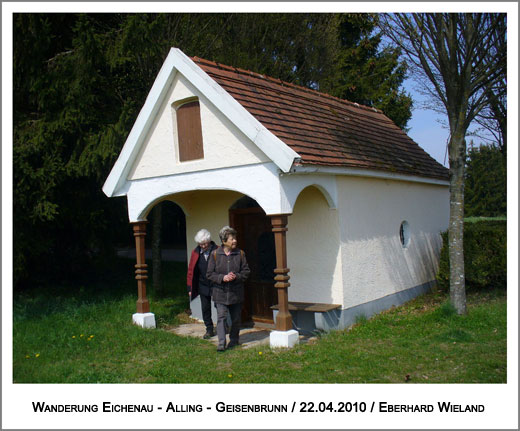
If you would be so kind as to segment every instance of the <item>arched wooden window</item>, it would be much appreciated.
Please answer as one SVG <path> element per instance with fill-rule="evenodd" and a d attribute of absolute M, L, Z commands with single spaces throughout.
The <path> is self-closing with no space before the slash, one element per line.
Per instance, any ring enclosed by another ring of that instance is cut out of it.
<path fill-rule="evenodd" d="M 198 101 L 192 101 L 179 106 L 176 112 L 177 120 L 177 126 L 179 149 L 179 158 L 180 162 L 198 159 L 202 159 L 204 156 L 203 150 L 202 133 L 200 113 L 200 106 Z"/>

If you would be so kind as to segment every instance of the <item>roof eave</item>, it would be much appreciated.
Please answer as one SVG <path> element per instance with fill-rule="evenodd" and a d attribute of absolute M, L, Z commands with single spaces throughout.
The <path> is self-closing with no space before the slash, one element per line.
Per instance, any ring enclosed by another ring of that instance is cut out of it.
<path fill-rule="evenodd" d="M 120 196 L 119 190 L 123 185 L 130 169 L 141 146 L 142 141 L 144 140 L 162 102 L 175 75 L 174 58 L 169 54 L 159 72 L 141 110 L 113 167 L 102 188 L 103 192 L 109 197 Z"/>
<path fill-rule="evenodd" d="M 290 170 L 290 174 L 314 174 L 337 175 L 364 177 L 383 179 L 389 179 L 397 181 L 404 181 L 449 186 L 449 180 L 444 180 L 437 178 L 412 175 L 367 169 L 340 167 L 317 165 L 308 165 L 304 166 L 300 165 L 296 165 Z"/>

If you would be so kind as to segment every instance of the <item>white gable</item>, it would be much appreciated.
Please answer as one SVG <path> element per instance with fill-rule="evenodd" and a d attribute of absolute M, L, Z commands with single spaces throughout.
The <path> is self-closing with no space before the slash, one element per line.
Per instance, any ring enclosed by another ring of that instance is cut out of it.
<path fill-rule="evenodd" d="M 216 168 L 220 166 L 236 166 L 235 163 L 253 164 L 268 160 L 272 161 L 282 172 L 288 172 L 298 154 L 270 132 L 199 67 L 178 49 L 172 48 L 159 73 L 140 113 L 115 164 L 102 189 L 107 196 L 125 195 L 129 179 L 147 178 L 190 171 L 189 164 L 193 165 L 191 171 Z M 171 102 L 178 97 L 182 98 L 184 93 L 199 97 L 201 106 L 201 115 L 206 123 L 203 127 L 203 139 L 210 140 L 204 143 L 204 152 L 208 151 L 208 160 L 183 162 L 183 167 L 177 164 L 174 121 L 171 110 Z M 216 136 L 223 139 L 212 138 L 213 131 L 207 125 L 215 126 Z M 223 157 L 218 157 L 219 145 L 222 145 Z M 212 144 L 218 140 L 217 147 L 212 148 Z"/>
<path fill-rule="evenodd" d="M 183 76 L 178 71 L 167 93 L 144 141 L 127 178 L 131 180 L 213 169 L 262 163 L 271 161 L 263 152 L 217 109 L 212 104 L 207 98 L 203 95 Z M 179 157 L 175 106 L 180 102 L 194 97 L 198 99 L 200 107 L 204 157 L 202 159 L 180 162 Z"/>

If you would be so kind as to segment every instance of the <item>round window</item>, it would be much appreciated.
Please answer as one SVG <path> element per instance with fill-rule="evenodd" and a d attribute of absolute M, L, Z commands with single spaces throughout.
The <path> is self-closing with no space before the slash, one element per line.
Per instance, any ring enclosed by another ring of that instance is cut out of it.
<path fill-rule="evenodd" d="M 407 221 L 403 221 L 400 226 L 399 233 L 402 246 L 406 248 L 409 244 L 410 240 L 410 234 L 409 225 Z"/>

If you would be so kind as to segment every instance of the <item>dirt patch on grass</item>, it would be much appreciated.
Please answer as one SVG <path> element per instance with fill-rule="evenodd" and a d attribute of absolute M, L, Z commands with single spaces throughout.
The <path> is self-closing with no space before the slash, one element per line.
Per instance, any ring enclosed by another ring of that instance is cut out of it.
<path fill-rule="evenodd" d="M 286 365 L 290 368 L 295 369 L 302 369 L 302 365 L 300 363 L 296 363 L 290 362 Z"/>
<path fill-rule="evenodd" d="M 181 325 L 185 324 L 189 324 L 200 323 L 200 321 L 191 317 L 190 316 L 190 315 L 185 312 L 184 312 L 175 316 L 175 323 L 165 324 L 161 325 L 161 329 L 168 331 L 172 331 L 175 328 Z"/>
<path fill-rule="evenodd" d="M 223 361 L 225 362 L 219 362 L 215 364 L 214 364 L 216 371 L 227 371 L 231 370 L 232 366 L 232 363 L 228 361 Z"/>

